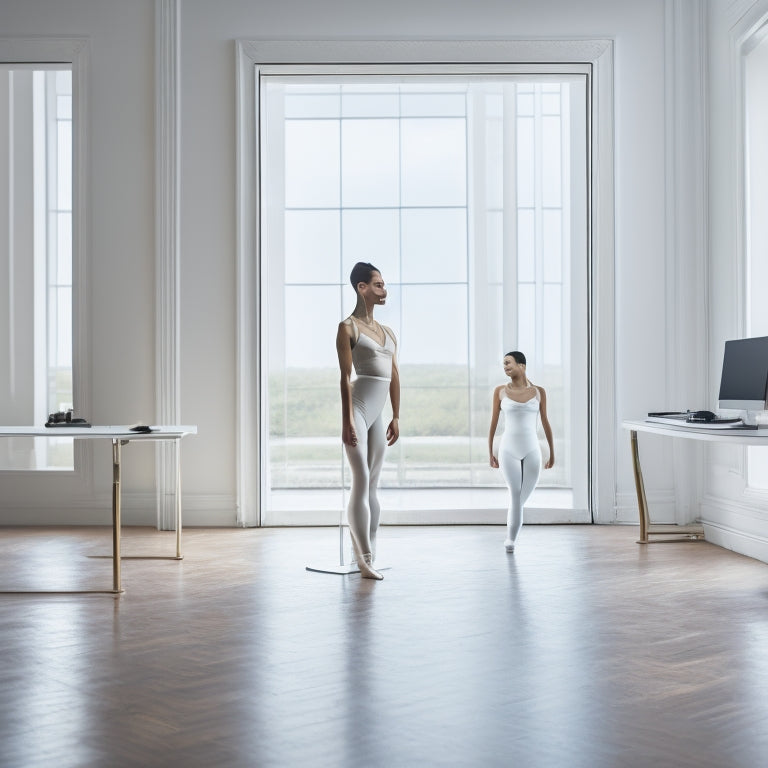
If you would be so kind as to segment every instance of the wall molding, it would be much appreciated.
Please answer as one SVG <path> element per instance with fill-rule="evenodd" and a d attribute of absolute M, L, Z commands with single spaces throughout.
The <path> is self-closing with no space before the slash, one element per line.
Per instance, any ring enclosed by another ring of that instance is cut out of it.
<path fill-rule="evenodd" d="M 237 129 L 237 394 L 237 523 L 244 526 L 261 524 L 261 483 L 264 476 L 263 453 L 259 448 L 266 436 L 259 418 L 262 371 L 260 349 L 259 288 L 259 227 L 258 84 L 259 72 L 286 65 L 306 65 L 326 73 L 388 71 L 433 71 L 461 64 L 462 71 L 487 73 L 503 71 L 504 66 L 531 66 L 531 70 L 557 71 L 558 64 L 586 63 L 591 66 L 590 128 L 592 137 L 592 185 L 590 199 L 590 277 L 591 289 L 590 362 L 591 379 L 590 440 L 591 507 L 596 521 L 607 522 L 614 514 L 616 474 L 615 339 L 614 283 L 613 40 L 607 39 L 559 40 L 524 39 L 520 40 L 462 40 L 451 41 L 359 40 L 354 41 L 236 40 Z"/>
<path fill-rule="evenodd" d="M 156 22 L 155 41 L 156 63 L 155 129 L 156 163 L 155 175 L 156 269 L 155 296 L 156 318 L 155 336 L 156 418 L 158 424 L 179 424 L 181 408 L 180 375 L 180 187 L 180 0 L 156 0 Z M 157 527 L 163 531 L 175 527 L 175 492 L 179 453 L 177 441 L 160 441 L 156 447 L 156 489 Z"/>
<path fill-rule="evenodd" d="M 702 520 L 712 524 L 724 525 L 723 519 L 723 513 L 730 515 L 735 515 L 746 520 L 757 521 L 761 525 L 768 520 L 768 509 L 764 493 L 744 490 L 738 498 L 721 496 L 716 493 L 707 493 L 702 500 Z"/>
<path fill-rule="evenodd" d="M 255 70 L 258 54 L 253 48 L 253 43 L 238 41 L 236 45 L 236 244 L 237 255 L 236 272 L 236 316 L 236 523 L 241 526 L 261 525 L 261 479 L 265 472 L 260 462 L 259 399 L 261 391 L 260 320 L 255 298 L 260 295 L 258 266 L 260 258 L 257 230 L 257 212 L 259 208 L 259 176 L 256 113 L 256 81 Z"/>
<path fill-rule="evenodd" d="M 710 400 L 711 387 L 700 371 L 708 371 L 708 270 L 707 247 L 708 161 L 706 53 L 707 18 L 705 4 L 683 0 L 667 0 L 665 8 L 665 196 L 665 308 L 667 335 L 665 352 L 667 376 L 666 403 L 671 407 L 704 407 Z M 672 457 L 677 512 L 670 522 L 686 523 L 698 505 L 703 467 L 703 454 L 693 443 L 675 446 Z"/>
<path fill-rule="evenodd" d="M 677 518 L 677 510 L 676 491 L 673 487 L 649 492 L 645 492 L 649 509 L 649 515 L 653 524 L 675 524 L 680 522 Z M 632 492 L 617 493 L 616 504 L 616 517 L 615 522 L 619 523 L 639 525 L 639 511 L 636 493 Z M 688 523 L 699 517 L 696 515 L 682 522 Z"/>
<path fill-rule="evenodd" d="M 746 556 L 768 563 L 768 538 L 764 536 L 745 532 L 728 525 L 702 520 L 706 541 Z"/>
<path fill-rule="evenodd" d="M 768 521 L 768 512 L 761 492 L 747 494 L 738 499 L 721 497 L 715 494 L 708 494 L 703 498 L 701 522 L 704 527 L 706 540 L 714 544 L 762 561 L 768 563 L 768 535 L 766 525 Z"/>
<path fill-rule="evenodd" d="M 612 41 L 592 60 L 593 70 L 591 87 L 592 99 L 590 114 L 592 179 L 589 222 L 591 243 L 589 284 L 590 336 L 589 376 L 591 389 L 589 450 L 590 476 L 590 507 L 594 523 L 609 523 L 615 520 L 617 436 L 618 416 L 616 407 L 615 312 L 615 235 L 614 148 L 615 117 L 614 108 L 614 74 L 613 45 Z"/>
<path fill-rule="evenodd" d="M 66 521 L 66 525 L 83 526 L 111 526 L 111 492 L 101 492 L 81 497 L 74 495 L 64 502 L 58 500 L 42 504 L 39 498 L 16 499 L 3 508 L 3 526 L 58 526 L 61 520 Z M 235 517 L 235 498 L 230 494 L 201 494 L 183 495 L 183 527 L 233 527 Z M 156 527 L 156 494 L 152 491 L 123 491 L 121 498 L 122 522 L 123 527 L 148 526 Z M 56 518 L 51 518 L 51 504 L 56 508 Z"/>
<path fill-rule="evenodd" d="M 297 64 L 338 66 L 343 67 L 350 64 L 390 65 L 405 64 L 448 64 L 457 63 L 470 64 L 551 63 L 592 63 L 602 58 L 613 45 L 612 39 L 602 38 L 577 40 L 550 38 L 523 38 L 511 40 L 268 40 L 238 40 L 237 45 L 239 53 L 255 63 L 266 64 Z"/>
<path fill-rule="evenodd" d="M 731 26 L 735 26 L 750 10 L 755 3 L 755 0 L 732 0 L 726 12 L 727 18 Z"/>

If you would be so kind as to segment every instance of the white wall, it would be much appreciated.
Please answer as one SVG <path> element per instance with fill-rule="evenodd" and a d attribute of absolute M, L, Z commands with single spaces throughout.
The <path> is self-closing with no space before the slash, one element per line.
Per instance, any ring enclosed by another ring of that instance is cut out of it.
<path fill-rule="evenodd" d="M 474 0 L 391 0 L 387 3 L 370 0 L 218 0 L 182 0 L 181 13 L 181 421 L 199 424 L 199 435 L 186 441 L 183 450 L 184 517 L 189 524 L 234 525 L 236 443 L 235 438 L 235 251 L 235 39 L 420 39 L 611 38 L 615 40 L 616 370 L 600 373 L 616 386 L 616 495 L 619 509 L 599 509 L 599 520 L 636 520 L 628 435 L 619 427 L 621 419 L 637 417 L 654 408 L 693 406 L 687 402 L 671 402 L 666 379 L 670 344 L 697 343 L 683 325 L 674 324 L 676 336 L 670 341 L 666 276 L 672 259 L 667 211 L 670 170 L 667 152 L 669 142 L 670 8 L 684 9 L 694 0 L 581 0 Z M 154 415 L 154 6 L 151 0 L 28 0 L 0 5 L 0 29 L 4 36 L 80 34 L 90 39 L 90 232 L 91 284 L 93 421 L 128 422 Z M 13 477 L 1 478 L 0 522 L 46 521 L 87 522 L 104 520 L 95 502 L 108 504 L 109 479 L 106 458 L 97 457 L 92 498 L 86 485 L 57 494 L 66 511 L 53 514 L 46 508 L 47 485 Z M 154 522 L 151 497 L 155 474 L 150 448 L 130 446 L 124 454 L 125 519 L 128 524 Z M 674 490 L 669 447 L 661 443 L 648 453 L 644 468 L 652 506 L 656 498 L 673 511 Z M 698 61 L 674 65 L 691 68 L 696 82 Z"/>
<path fill-rule="evenodd" d="M 26 263 L 15 257 L 16 252 L 32 252 L 33 242 L 33 126 L 32 119 L 33 81 L 31 72 L 15 72 L 12 85 L 3 70 L 0 74 L 0 147 L 0 178 L 11 180 L 0 187 L 0 231 L 13 231 L 12 238 L 6 237 L 0 241 L 0 283 L 8 311 L 0 313 L 0 359 L 7 374 L 0 378 L 0 422 L 11 424 L 14 417 L 24 413 L 28 418 L 34 411 L 34 269 L 33 258 Z M 7 458 L 5 446 L 0 446 L 0 457 Z"/>
<path fill-rule="evenodd" d="M 89 298 L 91 311 L 90 388 L 92 396 L 87 415 L 93 422 L 126 423 L 153 416 L 154 359 L 153 259 L 154 255 L 154 71 L 154 6 L 152 0 L 129 2 L 30 0 L 24 3 L 0 3 L 0 33 L 3 37 L 86 36 L 90 55 L 87 128 L 90 139 L 85 180 L 90 201 L 85 238 L 90 277 Z M 0 518 L 4 523 L 69 522 L 108 522 L 111 490 L 111 446 L 103 444 L 79 477 L 3 476 Z M 124 483 L 136 493 L 126 495 L 127 518 L 152 523 L 156 516 L 146 503 L 154 498 L 154 458 L 148 446 L 129 447 L 126 451 Z"/>
<path fill-rule="evenodd" d="M 710 19 L 710 135 L 709 172 L 710 245 L 709 386 L 711 396 L 716 399 L 724 340 L 744 336 L 745 325 L 743 260 L 744 256 L 743 217 L 744 213 L 742 92 L 742 44 L 757 25 L 768 18 L 768 2 L 764 0 L 712 0 Z M 741 448 L 720 448 L 708 451 L 707 460 L 707 481 L 702 506 L 702 515 L 707 539 L 737 551 L 768 562 L 768 494 L 746 488 L 745 450 Z"/>

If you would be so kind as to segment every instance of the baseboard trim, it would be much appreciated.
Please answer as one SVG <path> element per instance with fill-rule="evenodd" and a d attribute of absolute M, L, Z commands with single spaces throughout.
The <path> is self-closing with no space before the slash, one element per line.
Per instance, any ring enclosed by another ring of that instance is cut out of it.
<path fill-rule="evenodd" d="M 83 499 L 70 499 L 63 503 L 53 502 L 41 504 L 37 502 L 29 505 L 15 504 L 0 509 L 0 526 L 48 526 L 65 525 L 86 526 L 111 525 L 112 494 L 99 494 Z M 236 509 L 234 496 L 228 494 L 182 495 L 182 525 L 196 527 L 234 527 L 236 523 Z M 155 492 L 123 492 L 121 499 L 121 514 L 123 526 L 143 526 L 158 527 L 157 500 Z M 172 520 L 169 530 L 175 526 Z"/>
<path fill-rule="evenodd" d="M 705 532 L 705 539 L 711 543 L 740 554 L 768 563 L 768 537 L 744 532 L 723 524 L 710 521 L 702 520 Z"/>

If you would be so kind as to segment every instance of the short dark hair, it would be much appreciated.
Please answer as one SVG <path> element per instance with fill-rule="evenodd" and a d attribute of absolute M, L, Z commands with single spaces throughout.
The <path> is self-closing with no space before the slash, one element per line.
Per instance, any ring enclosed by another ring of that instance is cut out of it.
<path fill-rule="evenodd" d="M 513 351 L 505 354 L 505 357 L 508 356 L 513 358 L 519 364 L 523 365 L 527 365 L 525 356 L 522 352 L 518 351 Z"/>
<path fill-rule="evenodd" d="M 374 272 L 381 272 L 378 268 L 369 263 L 357 262 L 352 269 L 350 276 L 350 282 L 357 293 L 357 285 L 361 282 L 366 283 L 370 283 Z"/>

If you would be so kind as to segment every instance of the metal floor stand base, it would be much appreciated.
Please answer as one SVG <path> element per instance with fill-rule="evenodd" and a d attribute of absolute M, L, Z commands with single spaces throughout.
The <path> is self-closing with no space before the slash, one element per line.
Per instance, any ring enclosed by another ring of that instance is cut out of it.
<path fill-rule="evenodd" d="M 13 595 L 43 596 L 56 594 L 65 595 L 109 595 L 113 597 L 117 597 L 124 593 L 125 589 L 100 589 L 64 590 L 16 590 L 8 591 L 6 590 L 0 591 L 0 595 L 8 596 Z"/>
<path fill-rule="evenodd" d="M 176 556 L 170 555 L 166 556 L 158 555 L 121 555 L 120 560 L 184 560 L 184 555 Z M 99 559 L 113 559 L 113 555 L 87 555 L 88 558 Z"/>
<path fill-rule="evenodd" d="M 339 560 L 337 564 L 330 565 L 307 565 L 306 570 L 311 572 L 326 573 L 341 575 L 346 575 L 360 572 L 356 562 L 345 563 L 344 558 L 344 531 L 343 510 L 340 515 L 339 530 Z M 389 566 L 380 567 L 374 563 L 374 567 L 377 571 L 388 570 Z"/>
<path fill-rule="evenodd" d="M 359 569 L 355 563 L 350 564 L 343 564 L 327 566 L 306 566 L 306 570 L 309 571 L 323 573 L 329 573 L 341 575 L 346 575 L 354 573 L 359 573 Z M 380 566 L 374 563 L 373 567 L 377 571 L 389 570 L 392 566 Z"/>
<path fill-rule="evenodd" d="M 306 566 L 306 570 L 309 571 L 321 573 L 329 573 L 341 575 L 345 575 L 353 573 L 359 573 L 359 570 L 356 564 L 336 564 L 338 565 L 318 566 L 310 565 Z"/>

